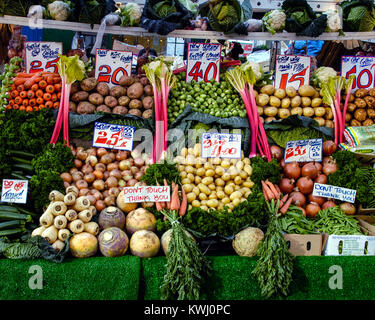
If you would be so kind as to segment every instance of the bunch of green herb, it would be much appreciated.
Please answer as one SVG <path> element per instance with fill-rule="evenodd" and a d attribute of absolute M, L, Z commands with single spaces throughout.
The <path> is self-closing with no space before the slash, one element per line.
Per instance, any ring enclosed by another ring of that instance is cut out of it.
<path fill-rule="evenodd" d="M 165 178 L 169 185 L 171 185 L 172 181 L 176 183 L 180 184 L 180 176 L 177 167 L 176 163 L 169 163 L 165 161 L 164 162 L 156 163 L 149 166 L 145 173 L 141 178 L 141 181 L 146 182 L 147 185 L 152 186 L 156 186 L 158 182 L 160 185 L 164 184 L 164 180 Z"/>
<path fill-rule="evenodd" d="M 314 216 L 314 225 L 316 229 L 327 234 L 340 235 L 361 235 L 362 233 L 358 221 L 354 217 L 346 215 L 340 208 L 339 206 L 334 207 L 319 211 L 318 215 Z"/>
<path fill-rule="evenodd" d="M 262 296 L 269 298 L 273 296 L 287 296 L 290 285 L 292 281 L 293 265 L 293 257 L 289 250 L 282 233 L 282 228 L 278 213 L 279 201 L 276 204 L 273 199 L 271 203 L 267 203 L 270 219 L 264 239 L 258 248 L 257 253 L 259 257 L 258 261 L 253 273 L 260 287 Z"/>
<path fill-rule="evenodd" d="M 303 216 L 302 212 L 299 208 L 295 206 L 291 206 L 285 215 L 284 215 L 279 218 L 281 223 L 282 231 L 289 234 L 314 234 L 318 233 L 315 228 L 313 221 Z"/>
<path fill-rule="evenodd" d="M 251 158 L 251 164 L 253 171 L 251 177 L 252 180 L 255 184 L 253 191 L 258 192 L 262 190 L 261 181 L 267 179 L 274 184 L 278 185 L 281 179 L 281 175 L 282 169 L 277 160 L 273 159 L 269 162 L 265 159 L 259 156 Z"/>
<path fill-rule="evenodd" d="M 360 169 L 363 175 L 363 179 L 368 182 L 367 183 L 368 200 L 361 203 L 364 208 L 374 208 L 375 206 L 375 169 L 369 166 L 361 166 Z"/>
<path fill-rule="evenodd" d="M 167 254 L 167 271 L 164 277 L 161 287 L 161 298 L 164 300 L 178 299 L 176 300 L 199 300 L 202 287 L 206 281 L 210 274 L 212 269 L 210 263 L 203 254 L 193 239 L 187 235 L 184 227 L 176 214 L 172 214 L 163 212 L 172 225 L 172 233 Z"/>

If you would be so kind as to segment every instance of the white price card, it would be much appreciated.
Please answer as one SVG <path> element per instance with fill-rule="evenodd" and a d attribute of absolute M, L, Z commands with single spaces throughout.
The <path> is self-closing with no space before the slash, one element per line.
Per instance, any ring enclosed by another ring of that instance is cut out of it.
<path fill-rule="evenodd" d="M 339 187 L 325 184 L 314 183 L 313 196 L 317 196 L 322 197 L 336 199 L 342 201 L 353 203 L 355 203 L 356 190 Z"/>
<path fill-rule="evenodd" d="M 202 134 L 201 145 L 201 158 L 234 158 L 241 158 L 241 150 L 242 134 L 214 133 L 207 132 Z"/>
<path fill-rule="evenodd" d="M 4 179 L 2 182 L 2 189 L 1 200 L 2 202 L 19 203 L 25 204 L 27 200 L 28 182 L 27 180 L 22 180 Z"/>
<path fill-rule="evenodd" d="M 359 89 L 364 89 L 373 88 L 375 85 L 375 57 L 359 56 L 342 56 L 341 61 L 341 75 L 347 79 L 352 75 L 356 76 L 352 87 L 354 90 Z"/>
<path fill-rule="evenodd" d="M 119 51 L 104 49 L 97 49 L 96 53 L 95 68 L 95 76 L 99 82 L 105 82 L 111 87 L 119 84 L 119 80 L 123 75 L 127 76 L 131 76 L 133 54 L 129 51 Z"/>
<path fill-rule="evenodd" d="M 289 141 L 286 145 L 284 157 L 285 163 L 296 162 L 307 162 L 314 161 L 321 162 L 323 153 L 323 139 L 310 139 L 306 140 Z"/>
<path fill-rule="evenodd" d="M 310 78 L 311 62 L 311 58 L 306 56 L 286 55 L 277 55 L 276 60 L 276 66 L 274 86 L 276 88 L 286 89 L 289 86 L 294 87 L 297 91 L 301 85 L 309 85 Z"/>
<path fill-rule="evenodd" d="M 125 187 L 121 189 L 124 193 L 124 202 L 127 203 L 153 202 L 170 202 L 170 186 L 137 186 L 135 187 Z"/>
<path fill-rule="evenodd" d="M 33 73 L 45 71 L 47 72 L 58 73 L 57 62 L 59 59 L 58 54 L 63 54 L 63 48 L 62 43 L 56 42 L 26 42 L 25 48 L 26 56 L 25 54 L 26 73 Z"/>
<path fill-rule="evenodd" d="M 221 45 L 214 43 L 189 43 L 188 46 L 187 64 L 186 77 L 186 82 L 189 83 L 193 80 L 197 82 L 203 81 L 208 82 L 213 79 L 219 82 L 220 78 Z"/>
<path fill-rule="evenodd" d="M 100 148 L 100 147 L 113 149 L 124 150 L 132 151 L 133 147 L 133 141 L 134 137 L 135 127 L 128 126 L 122 125 L 110 124 L 99 122 L 95 122 L 94 127 L 94 132 L 92 146 L 95 147 Z"/>

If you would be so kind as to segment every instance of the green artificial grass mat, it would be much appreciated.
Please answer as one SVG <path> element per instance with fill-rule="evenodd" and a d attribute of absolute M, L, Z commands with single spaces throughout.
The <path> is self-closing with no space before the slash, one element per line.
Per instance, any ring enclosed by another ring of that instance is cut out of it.
<path fill-rule="evenodd" d="M 290 293 L 287 299 L 294 300 L 375 300 L 375 294 L 375 257 L 340 257 L 313 256 L 309 257 L 296 257 L 293 279 L 294 280 L 290 288 Z M 213 269 L 213 274 L 208 283 L 206 293 L 201 297 L 208 300 L 261 300 L 260 290 L 256 281 L 251 273 L 256 265 L 256 259 L 236 256 L 216 256 L 211 258 Z M 143 284 L 143 295 L 145 300 L 160 300 L 160 289 L 163 279 L 166 261 L 164 257 L 157 257 L 150 260 L 142 260 Z M 329 279 L 337 274 L 328 272 L 332 266 L 340 266 L 342 271 L 342 289 L 329 289 Z"/>
<path fill-rule="evenodd" d="M 62 263 L 56 263 L 44 260 L 16 260 L 0 259 L 0 300 L 103 300 L 138 300 L 141 262 L 138 257 L 128 255 L 121 257 L 114 258 L 100 257 L 95 257 L 83 259 L 68 259 Z M 29 280 L 36 272 L 29 273 L 29 268 L 34 265 L 38 265 L 42 268 L 43 276 L 43 290 L 35 289 L 33 290 L 29 288 Z"/>

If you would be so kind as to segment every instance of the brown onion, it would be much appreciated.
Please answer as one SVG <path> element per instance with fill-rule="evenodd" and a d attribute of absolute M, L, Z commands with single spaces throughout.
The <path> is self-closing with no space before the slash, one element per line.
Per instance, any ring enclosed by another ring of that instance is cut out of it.
<path fill-rule="evenodd" d="M 338 170 L 337 164 L 335 163 L 329 163 L 323 166 L 323 173 L 327 175 L 334 173 Z"/>
<path fill-rule="evenodd" d="M 76 168 L 81 168 L 83 164 L 82 161 L 78 159 L 74 159 L 74 164 Z"/>
<path fill-rule="evenodd" d="M 115 206 L 116 204 L 116 198 L 113 196 L 108 196 L 104 199 L 104 203 L 107 205 L 105 206 Z"/>
<path fill-rule="evenodd" d="M 144 174 L 142 171 L 138 171 L 140 172 L 136 172 L 134 176 L 134 177 L 138 182 Z"/>
<path fill-rule="evenodd" d="M 76 158 L 78 158 L 80 160 L 85 161 L 88 156 L 87 152 L 83 150 L 79 150 L 78 152 L 77 150 Z"/>
<path fill-rule="evenodd" d="M 286 193 L 291 193 L 293 190 L 295 186 L 294 183 L 295 181 L 293 179 L 283 178 L 280 182 L 279 189 L 280 187 L 281 192 Z"/>
<path fill-rule="evenodd" d="M 102 200 L 97 200 L 95 204 L 95 206 L 97 210 L 98 211 L 100 212 L 101 211 L 106 207 L 104 201 Z"/>
<path fill-rule="evenodd" d="M 354 215 L 356 212 L 356 208 L 352 203 L 344 202 L 345 203 L 341 203 L 340 206 L 341 210 L 347 215 Z"/>
<path fill-rule="evenodd" d="M 275 145 L 272 145 L 270 148 L 272 158 L 276 158 L 279 162 L 283 156 L 283 154 L 282 150 L 279 146 Z"/>
<path fill-rule="evenodd" d="M 120 170 L 116 169 L 115 169 L 111 171 L 110 172 L 110 176 L 112 176 L 119 180 L 120 178 L 121 180 L 122 175 Z"/>
<path fill-rule="evenodd" d="M 323 168 L 324 166 L 325 165 L 330 163 L 334 163 L 335 162 L 332 156 L 327 156 L 325 157 L 324 157 L 322 162 Z"/>
<path fill-rule="evenodd" d="M 313 190 L 314 183 L 312 179 L 309 177 L 302 177 L 297 181 L 296 185 L 299 191 L 306 195 L 312 192 Z"/>
<path fill-rule="evenodd" d="M 296 161 L 291 163 L 287 163 L 284 168 L 284 172 L 285 176 L 291 179 L 295 179 L 295 180 L 299 178 L 301 174 L 301 169 Z"/>
<path fill-rule="evenodd" d="M 130 160 L 128 159 L 126 160 L 124 160 L 120 161 L 119 166 L 119 168 L 121 171 L 128 170 L 131 168 L 132 164 Z"/>
<path fill-rule="evenodd" d="M 125 151 L 119 151 L 116 155 L 116 160 L 120 162 L 121 161 L 127 159 L 128 153 Z"/>
<path fill-rule="evenodd" d="M 105 189 L 105 182 L 102 180 L 96 180 L 94 181 L 92 186 L 97 190 L 101 191 Z"/>
<path fill-rule="evenodd" d="M 61 179 L 65 182 L 71 183 L 72 181 L 72 177 L 69 173 L 65 172 L 60 175 Z"/>
<path fill-rule="evenodd" d="M 79 170 L 75 167 L 74 167 L 70 169 L 69 172 L 71 175 L 75 172 L 76 172 Z"/>
<path fill-rule="evenodd" d="M 302 176 L 306 176 L 312 178 L 310 179 L 315 179 L 317 176 L 319 172 L 318 168 L 316 167 L 315 163 L 311 162 L 310 162 L 306 164 L 302 167 L 302 168 L 301 172 Z"/>
<path fill-rule="evenodd" d="M 319 162 L 313 162 L 315 163 L 315 167 L 317 168 L 319 173 L 321 173 L 323 167 L 321 163 Z"/>
<path fill-rule="evenodd" d="M 98 170 L 95 170 L 93 173 L 96 179 L 98 180 L 102 180 L 104 176 L 103 172 Z"/>
<path fill-rule="evenodd" d="M 87 163 L 81 168 L 81 172 L 84 174 L 92 173 L 94 170 L 92 166 L 89 164 Z"/>
<path fill-rule="evenodd" d="M 92 206 L 94 206 L 97 200 L 94 195 L 90 194 L 88 194 L 87 197 L 89 199 L 91 207 Z"/>
<path fill-rule="evenodd" d="M 299 207 L 303 207 L 306 203 L 306 198 L 304 194 L 298 191 L 293 191 L 290 196 L 292 199 L 292 203 Z"/>
<path fill-rule="evenodd" d="M 314 183 L 326 184 L 328 180 L 327 176 L 326 175 L 321 173 L 322 174 L 320 174 L 316 177 L 314 181 L 316 182 Z"/>
<path fill-rule="evenodd" d="M 306 216 L 309 217 L 313 217 L 317 215 L 321 209 L 319 205 L 316 203 L 311 203 L 307 205 L 305 211 L 306 209 Z"/>
<path fill-rule="evenodd" d="M 82 188 L 84 189 L 80 189 L 79 192 L 79 196 L 87 196 L 90 190 L 87 188 Z"/>
<path fill-rule="evenodd" d="M 97 149 L 92 147 L 86 150 L 86 151 L 89 157 L 90 156 L 95 156 L 96 158 L 97 153 Z"/>
<path fill-rule="evenodd" d="M 96 178 L 96 177 L 93 173 L 89 173 L 84 176 L 84 180 L 88 183 L 92 183 Z"/>
<path fill-rule="evenodd" d="M 105 198 L 109 196 L 109 190 L 105 190 L 102 192 L 103 198 Z"/>
<path fill-rule="evenodd" d="M 103 175 L 103 179 L 105 180 L 108 179 L 108 178 L 110 174 L 110 172 L 109 171 L 105 171 Z"/>
<path fill-rule="evenodd" d="M 107 170 L 110 171 L 115 170 L 113 169 L 118 169 L 118 163 L 111 163 L 107 165 Z"/>
<path fill-rule="evenodd" d="M 120 192 L 119 188 L 115 187 L 111 188 L 109 190 L 109 195 L 112 196 L 116 197 L 117 199 L 117 195 L 118 196 Z"/>
<path fill-rule="evenodd" d="M 105 188 L 108 189 L 115 187 L 119 186 L 118 185 L 118 181 L 115 177 L 111 176 L 113 177 L 109 177 L 105 182 Z"/>
<path fill-rule="evenodd" d="M 100 162 L 107 165 L 111 163 L 113 161 L 111 156 L 107 153 L 108 154 L 104 154 L 100 159 Z"/>
<path fill-rule="evenodd" d="M 336 203 L 334 201 L 330 200 L 326 202 L 322 205 L 322 209 L 324 210 L 328 208 L 335 207 L 336 205 Z"/>
<path fill-rule="evenodd" d="M 65 189 L 70 186 L 70 183 L 66 182 L 64 182 L 64 187 Z"/>
<path fill-rule="evenodd" d="M 89 155 L 86 160 L 86 164 L 87 162 L 90 166 L 94 167 L 98 162 L 98 161 L 97 157 L 93 155 Z"/>
<path fill-rule="evenodd" d="M 133 175 L 141 170 L 137 167 L 135 166 L 133 166 L 130 168 L 130 172 L 131 171 Z"/>
<path fill-rule="evenodd" d="M 285 168 L 285 164 L 286 166 L 285 161 L 283 157 L 280 162 L 280 166 L 283 168 Z"/>
<path fill-rule="evenodd" d="M 106 165 L 102 163 L 97 163 L 95 166 L 95 170 L 102 171 L 100 172 L 105 172 L 106 170 Z"/>
<path fill-rule="evenodd" d="M 127 182 L 127 186 L 129 186 L 130 187 L 135 185 L 138 181 L 134 179 L 132 179 Z"/>
<path fill-rule="evenodd" d="M 89 191 L 91 192 L 91 193 L 96 199 L 97 200 L 102 200 L 103 198 L 103 196 L 100 191 L 96 190 L 97 189 L 93 189 Z"/>
<path fill-rule="evenodd" d="M 308 196 L 308 198 L 309 202 L 313 202 L 317 203 L 320 207 L 321 206 L 326 202 L 326 199 L 322 197 L 316 196 L 314 196 L 311 192 Z"/>
<path fill-rule="evenodd" d="M 138 159 L 134 159 L 134 165 L 139 168 L 143 167 L 145 163 L 145 160 L 141 158 L 136 158 Z"/>
<path fill-rule="evenodd" d="M 79 190 L 88 188 L 88 183 L 84 180 L 79 180 L 77 181 L 76 182 L 76 186 Z"/>
<path fill-rule="evenodd" d="M 331 140 L 327 141 L 326 140 L 323 144 L 323 154 L 326 155 L 332 155 L 337 149 L 337 145 Z"/>
<path fill-rule="evenodd" d="M 116 156 L 114 152 L 112 152 L 108 153 L 108 154 L 111 159 L 111 162 L 114 162 L 116 160 Z"/>
<path fill-rule="evenodd" d="M 83 179 L 84 174 L 82 172 L 78 171 L 76 173 L 75 171 L 72 175 L 72 178 L 74 182 L 76 182 Z"/>
<path fill-rule="evenodd" d="M 96 153 L 98 157 L 101 157 L 108 153 L 106 149 L 104 148 L 98 148 Z"/>

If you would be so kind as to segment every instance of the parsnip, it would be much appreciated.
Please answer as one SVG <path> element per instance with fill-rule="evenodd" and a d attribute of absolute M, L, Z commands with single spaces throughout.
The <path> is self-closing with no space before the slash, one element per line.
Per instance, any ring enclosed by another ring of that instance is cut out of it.
<path fill-rule="evenodd" d="M 54 190 L 50 192 L 49 196 L 49 200 L 52 201 L 63 201 L 64 197 L 64 195 L 60 192 L 56 190 Z"/>
<path fill-rule="evenodd" d="M 46 229 L 45 229 L 41 235 L 44 238 L 51 244 L 52 244 L 56 241 L 58 233 L 58 230 L 57 230 L 54 225 L 50 226 Z"/>
<path fill-rule="evenodd" d="M 68 222 L 66 217 L 64 215 L 60 215 L 56 217 L 55 216 L 54 222 L 54 226 L 58 229 L 64 229 L 66 227 L 67 223 Z"/>

